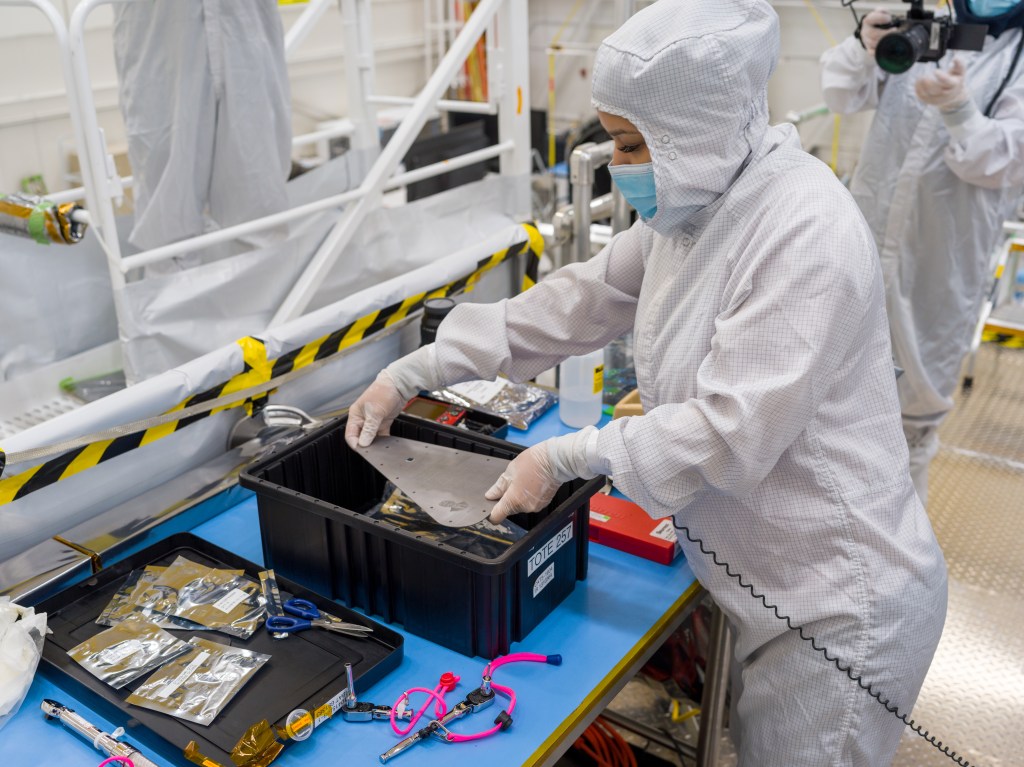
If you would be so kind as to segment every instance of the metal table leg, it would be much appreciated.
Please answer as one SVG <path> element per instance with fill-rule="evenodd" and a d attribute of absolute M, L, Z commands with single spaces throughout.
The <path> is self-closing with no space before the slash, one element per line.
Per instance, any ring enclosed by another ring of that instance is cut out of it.
<path fill-rule="evenodd" d="M 716 767 L 719 756 L 721 737 L 723 733 L 725 708 L 729 674 L 729 666 L 732 654 L 733 637 L 725 615 L 715 603 L 712 612 L 710 641 L 701 707 L 701 724 L 699 734 L 697 752 L 697 767 Z"/>

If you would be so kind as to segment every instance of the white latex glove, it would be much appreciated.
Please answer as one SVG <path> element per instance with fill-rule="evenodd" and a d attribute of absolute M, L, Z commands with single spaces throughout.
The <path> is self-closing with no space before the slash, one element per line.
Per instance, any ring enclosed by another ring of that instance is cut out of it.
<path fill-rule="evenodd" d="M 367 447 L 377 435 L 387 436 L 393 421 L 410 398 L 422 389 L 433 390 L 442 386 L 434 348 L 432 344 L 420 348 L 388 366 L 360 396 L 349 410 L 345 433 L 345 438 L 350 447 Z"/>
<path fill-rule="evenodd" d="M 880 29 L 876 26 L 891 24 L 892 18 L 890 13 L 881 9 L 876 9 L 862 17 L 859 35 L 860 40 L 867 53 L 874 57 L 877 46 L 880 39 L 895 30 L 886 28 Z"/>
<path fill-rule="evenodd" d="M 517 456 L 485 495 L 486 499 L 499 501 L 491 512 L 490 521 L 497 525 L 513 514 L 538 512 L 547 506 L 563 483 L 576 478 L 592 478 L 598 475 L 600 461 L 596 454 L 597 430 L 593 427 L 587 427 L 579 432 L 550 439 L 529 448 Z"/>
<path fill-rule="evenodd" d="M 944 112 L 956 111 L 969 101 L 970 97 L 966 89 L 964 76 L 965 68 L 962 61 L 956 57 L 947 71 L 937 70 L 932 74 L 923 76 L 916 81 L 915 90 L 917 97 L 924 103 L 938 108 Z"/>
<path fill-rule="evenodd" d="M 349 409 L 345 432 L 345 440 L 351 448 L 369 446 L 378 434 L 385 436 L 389 434 L 391 424 L 407 401 L 401 394 L 387 370 L 380 372 L 372 384 L 366 389 Z"/>

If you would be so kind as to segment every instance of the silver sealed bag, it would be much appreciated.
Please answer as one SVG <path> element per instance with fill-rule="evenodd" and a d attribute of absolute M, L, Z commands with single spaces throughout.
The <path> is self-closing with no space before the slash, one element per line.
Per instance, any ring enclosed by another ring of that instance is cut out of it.
<path fill-rule="evenodd" d="M 219 644 L 204 638 L 194 637 L 188 642 L 190 650 L 156 671 L 127 698 L 128 703 L 203 725 L 209 725 L 271 656 Z"/>
<path fill-rule="evenodd" d="M 168 616 L 193 622 L 214 630 L 247 640 L 260 626 L 266 615 L 266 604 L 259 584 L 244 575 L 243 571 L 210 568 L 180 556 L 140 595 L 133 596 L 136 602 Z"/>
<path fill-rule="evenodd" d="M 102 626 L 115 626 L 130 617 L 141 616 L 163 629 L 182 630 L 211 630 L 206 627 L 188 620 L 155 612 L 152 604 L 159 595 L 150 588 L 165 571 L 166 567 L 152 565 L 131 572 L 95 622 Z M 146 604 L 143 599 L 151 600 Z"/>
<path fill-rule="evenodd" d="M 140 616 L 133 616 L 122 621 L 117 625 L 99 633 L 70 650 L 67 654 L 94 676 L 115 689 L 119 689 L 190 650 L 190 646 Z"/>

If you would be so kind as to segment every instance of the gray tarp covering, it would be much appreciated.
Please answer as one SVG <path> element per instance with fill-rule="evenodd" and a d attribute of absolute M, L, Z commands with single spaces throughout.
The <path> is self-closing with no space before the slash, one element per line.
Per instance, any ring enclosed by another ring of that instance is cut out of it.
<path fill-rule="evenodd" d="M 230 256 L 174 273 L 148 277 L 125 288 L 126 315 L 122 328 L 126 369 L 136 381 L 148 378 L 248 334 L 259 334 L 272 317 L 338 217 L 338 212 L 330 211 L 293 225 L 289 240 L 276 245 Z M 513 179 L 494 177 L 392 209 L 381 208 L 371 212 L 324 281 L 310 308 L 318 308 L 450 254 L 511 223 L 514 212 L 523 209 L 517 196 L 523 184 Z M 347 190 L 349 174 L 337 172 L 330 164 L 296 179 L 289 185 L 292 206 Z"/>
<path fill-rule="evenodd" d="M 158 441 L 136 449 L 3 506 L 0 516 L 0 561 L 88 519 L 226 451 L 228 430 L 243 413 L 239 408 L 203 420 Z M 124 390 L 11 437 L 3 446 L 11 454 L 106 429 L 134 420 L 160 415 L 188 397 L 225 381 L 243 370 L 242 348 L 233 341 L 243 333 L 208 354 Z M 261 335 L 264 341 L 269 360 L 338 329 L 360 317 L 422 291 L 448 283 L 473 271 L 480 258 L 526 239 L 524 228 L 508 223 L 485 238 L 478 237 L 473 245 L 391 278 Z M 412 339 L 397 334 L 363 348 L 283 387 L 272 398 L 273 402 L 311 407 L 357 393 L 382 367 L 408 349 Z M 474 300 L 493 300 L 509 293 L 514 281 L 508 268 L 490 271 L 470 297 Z M 30 466 L 10 465 L 4 476 L 14 475 Z"/>

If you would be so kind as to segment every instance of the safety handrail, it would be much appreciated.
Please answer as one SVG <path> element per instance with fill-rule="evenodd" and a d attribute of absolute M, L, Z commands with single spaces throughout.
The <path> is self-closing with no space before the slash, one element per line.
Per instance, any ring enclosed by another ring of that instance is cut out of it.
<path fill-rule="evenodd" d="M 86 196 L 100 198 L 87 204 L 93 212 L 94 230 L 104 243 L 115 288 L 123 286 L 126 272 L 218 243 L 263 230 L 348 203 L 340 219 L 270 323 L 275 326 L 302 313 L 317 286 L 355 232 L 356 227 L 382 192 L 496 157 L 518 160 L 523 139 L 528 147 L 528 124 L 522 116 L 522 95 L 526 82 L 518 81 L 516 117 L 521 119 L 514 132 L 508 131 L 509 119 L 505 116 L 506 130 L 501 130 L 502 116 L 499 111 L 499 132 L 512 136 L 490 147 L 399 175 L 393 174 L 432 110 L 439 107 L 445 90 L 489 24 L 501 10 L 503 25 L 509 30 L 518 23 L 516 16 L 526 16 L 508 11 L 509 4 L 523 5 L 525 0 L 483 0 L 473 12 L 422 90 L 412 101 L 410 109 L 358 188 L 336 195 L 210 233 L 203 234 L 129 256 L 120 254 L 111 199 L 120 195 L 122 179 L 113 170 L 103 146 L 89 81 L 85 50 L 84 27 L 89 14 L 99 5 L 136 0 L 82 0 L 72 14 L 69 45 L 72 67 L 72 81 L 80 98 L 77 106 L 89 128 L 83 128 L 83 145 L 91 173 L 84 172 Z M 365 116 L 372 76 L 372 60 L 358 47 L 369 27 L 366 0 L 344 0 L 347 40 L 356 42 L 345 54 L 351 57 Z M 305 35 L 297 32 L 288 42 L 293 46 Z M 323 13 L 325 3 L 316 2 L 315 13 Z M 480 104 L 475 110 L 491 109 L 488 104 Z M 505 61 L 505 76 L 513 67 Z M 507 98 L 502 111 L 509 111 Z M 527 173 L 529 161 L 527 151 L 525 164 Z M 350 71 L 350 90 L 354 82 Z"/>

